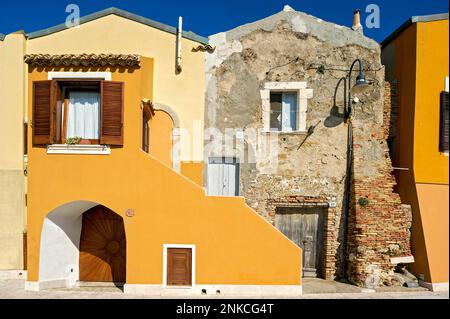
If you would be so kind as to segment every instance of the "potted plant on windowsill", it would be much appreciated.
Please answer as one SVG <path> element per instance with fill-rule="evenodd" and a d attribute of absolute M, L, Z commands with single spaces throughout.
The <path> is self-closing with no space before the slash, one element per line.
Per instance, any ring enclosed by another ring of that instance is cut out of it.
<path fill-rule="evenodd" d="M 71 137 L 66 139 L 66 144 L 69 145 L 76 145 L 81 144 L 82 138 L 80 137 Z"/>

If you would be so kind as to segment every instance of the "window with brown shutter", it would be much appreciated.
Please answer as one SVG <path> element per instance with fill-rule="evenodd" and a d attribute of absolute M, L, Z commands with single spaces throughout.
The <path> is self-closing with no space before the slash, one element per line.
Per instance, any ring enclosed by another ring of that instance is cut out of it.
<path fill-rule="evenodd" d="M 168 248 L 167 253 L 167 286 L 192 286 L 192 249 L 188 248 Z"/>
<path fill-rule="evenodd" d="M 100 136 L 100 143 L 107 145 L 116 145 L 120 146 L 123 145 L 123 129 L 124 95 L 124 82 L 102 81 L 101 84 L 101 113 Z"/>
<path fill-rule="evenodd" d="M 439 144 L 440 152 L 448 152 L 449 150 L 449 96 L 449 92 L 441 92 L 440 101 L 440 140 Z"/>
<path fill-rule="evenodd" d="M 56 105 L 57 101 L 60 97 L 60 91 L 57 82 L 53 80 L 49 80 L 45 81 L 37 81 L 33 82 L 33 90 L 32 119 L 32 141 L 34 145 L 47 145 L 55 142 L 56 110 Z"/>

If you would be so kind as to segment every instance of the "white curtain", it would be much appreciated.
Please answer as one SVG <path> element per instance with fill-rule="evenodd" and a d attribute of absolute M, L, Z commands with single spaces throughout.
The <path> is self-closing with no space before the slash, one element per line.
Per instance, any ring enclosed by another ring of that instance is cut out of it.
<path fill-rule="evenodd" d="M 69 93 L 69 103 L 67 115 L 67 138 L 80 137 L 83 139 L 99 139 L 100 137 L 99 127 L 100 117 L 100 94 L 97 92 L 81 92 L 73 91 Z"/>

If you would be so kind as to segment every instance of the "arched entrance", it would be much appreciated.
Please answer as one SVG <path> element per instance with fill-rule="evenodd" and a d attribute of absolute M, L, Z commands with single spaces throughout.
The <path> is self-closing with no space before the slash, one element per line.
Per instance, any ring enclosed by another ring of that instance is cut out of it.
<path fill-rule="evenodd" d="M 99 205 L 83 213 L 82 218 L 82 227 L 80 239 L 79 274 L 79 280 L 82 282 L 103 282 L 126 283 L 126 241 L 124 224 L 122 218 L 106 207 Z"/>
<path fill-rule="evenodd" d="M 74 201 L 58 207 L 49 213 L 44 220 L 41 236 L 39 264 L 39 289 L 44 289 L 66 287 L 76 287 L 78 282 L 112 282 L 118 284 L 126 282 L 126 238 L 123 218 L 99 203 L 88 201 Z"/>

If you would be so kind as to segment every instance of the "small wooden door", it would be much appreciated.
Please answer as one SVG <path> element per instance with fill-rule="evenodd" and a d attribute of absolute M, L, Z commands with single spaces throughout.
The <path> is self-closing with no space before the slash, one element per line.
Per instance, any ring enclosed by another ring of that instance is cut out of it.
<path fill-rule="evenodd" d="M 80 276 L 80 281 L 89 282 L 103 282 L 126 283 L 126 243 L 124 223 L 122 217 L 105 207 L 101 206 L 97 206 L 88 211 L 83 214 L 82 227 L 80 242 L 80 256 L 79 260 Z"/>
<path fill-rule="evenodd" d="M 275 220 L 275 225 L 279 230 L 300 247 L 302 248 L 303 256 L 303 277 L 318 277 L 318 269 L 320 269 L 323 246 L 323 222 L 326 209 L 320 208 L 297 208 L 287 207 L 285 208 L 277 208 Z"/>
<path fill-rule="evenodd" d="M 220 157 L 216 158 L 210 158 L 209 160 L 207 172 L 208 180 L 208 196 L 224 196 L 228 197 L 239 196 L 239 164 L 236 159 L 232 158 L 223 158 Z"/>
<path fill-rule="evenodd" d="M 167 286 L 192 286 L 192 249 L 182 248 L 168 248 L 167 253 Z"/>

